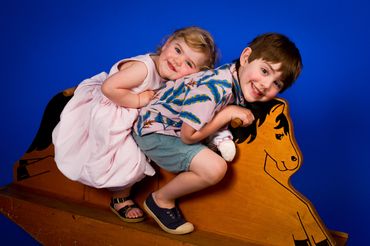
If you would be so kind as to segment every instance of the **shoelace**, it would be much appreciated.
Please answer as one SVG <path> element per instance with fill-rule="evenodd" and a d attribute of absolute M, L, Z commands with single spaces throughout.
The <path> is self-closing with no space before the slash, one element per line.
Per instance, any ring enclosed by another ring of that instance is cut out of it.
<path fill-rule="evenodd" d="M 166 214 L 170 216 L 173 220 L 182 219 L 182 217 L 179 210 L 175 207 L 176 208 L 168 209 L 166 212 Z"/>

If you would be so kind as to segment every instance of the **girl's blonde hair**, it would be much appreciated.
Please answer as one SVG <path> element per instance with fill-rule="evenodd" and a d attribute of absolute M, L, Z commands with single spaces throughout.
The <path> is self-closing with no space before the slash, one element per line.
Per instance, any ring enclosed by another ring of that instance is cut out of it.
<path fill-rule="evenodd" d="M 200 70 L 205 70 L 214 68 L 218 58 L 218 53 L 216 45 L 212 36 L 209 32 L 199 27 L 191 26 L 192 27 L 187 27 L 176 30 L 174 33 L 167 38 L 167 41 L 178 39 L 184 39 L 185 43 L 191 48 L 196 51 L 204 54 L 209 58 L 205 60 L 205 63 L 200 68 Z M 162 46 L 157 49 L 157 53 L 160 54 Z"/>

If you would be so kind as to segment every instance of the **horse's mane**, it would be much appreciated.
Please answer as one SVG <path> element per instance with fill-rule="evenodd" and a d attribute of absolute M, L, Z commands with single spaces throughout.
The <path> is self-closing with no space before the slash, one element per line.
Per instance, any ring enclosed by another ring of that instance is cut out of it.
<path fill-rule="evenodd" d="M 60 120 L 60 115 L 68 101 L 73 97 L 71 96 L 65 96 L 62 91 L 53 97 L 48 103 L 45 109 L 38 131 L 32 143 L 28 149 L 27 153 L 31 152 L 35 150 L 42 150 L 47 148 L 52 142 L 52 132 L 53 130 Z"/>
<path fill-rule="evenodd" d="M 235 128 L 229 127 L 229 129 L 232 133 L 236 143 L 241 143 L 245 141 L 249 138 L 249 141 L 246 143 L 251 143 L 257 136 L 257 127 L 259 127 L 263 124 L 270 112 L 273 107 L 277 105 L 282 105 L 285 103 L 277 99 L 272 100 L 267 102 L 257 102 L 246 105 L 246 108 L 249 108 L 255 116 L 255 120 L 250 126 L 246 127 L 241 127 Z M 284 133 L 289 133 L 289 124 L 286 116 L 282 113 L 274 120 L 279 124 L 274 128 L 277 129 L 284 128 Z M 258 121 L 258 126 L 256 125 Z"/>

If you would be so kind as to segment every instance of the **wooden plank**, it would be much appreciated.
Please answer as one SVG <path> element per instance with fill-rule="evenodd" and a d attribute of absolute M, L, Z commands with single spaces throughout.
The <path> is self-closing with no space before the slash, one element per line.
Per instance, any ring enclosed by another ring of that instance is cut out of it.
<path fill-rule="evenodd" d="M 208 232 L 197 230 L 193 233 L 186 235 L 174 235 L 166 233 L 159 228 L 153 220 L 149 219 L 141 223 L 128 223 L 122 222 L 109 210 L 95 207 L 90 204 L 82 203 L 78 203 L 64 199 L 63 200 L 29 189 L 25 189 L 15 185 L 11 185 L 0 190 L 0 198 L 1 212 L 10 219 L 16 223 L 38 241 L 44 245 L 141 245 L 165 245 L 228 245 L 235 246 L 248 245 L 253 246 L 262 245 L 253 242 L 244 241 Z"/>

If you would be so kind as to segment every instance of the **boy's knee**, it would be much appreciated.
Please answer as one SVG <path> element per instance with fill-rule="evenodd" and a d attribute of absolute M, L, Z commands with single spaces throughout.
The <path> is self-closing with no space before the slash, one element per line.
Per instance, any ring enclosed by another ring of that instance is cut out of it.
<path fill-rule="evenodd" d="M 210 168 L 207 174 L 207 180 L 206 180 L 210 185 L 214 185 L 221 181 L 225 175 L 227 170 L 227 163 L 223 159 L 215 163 L 213 163 L 212 168 Z"/>

